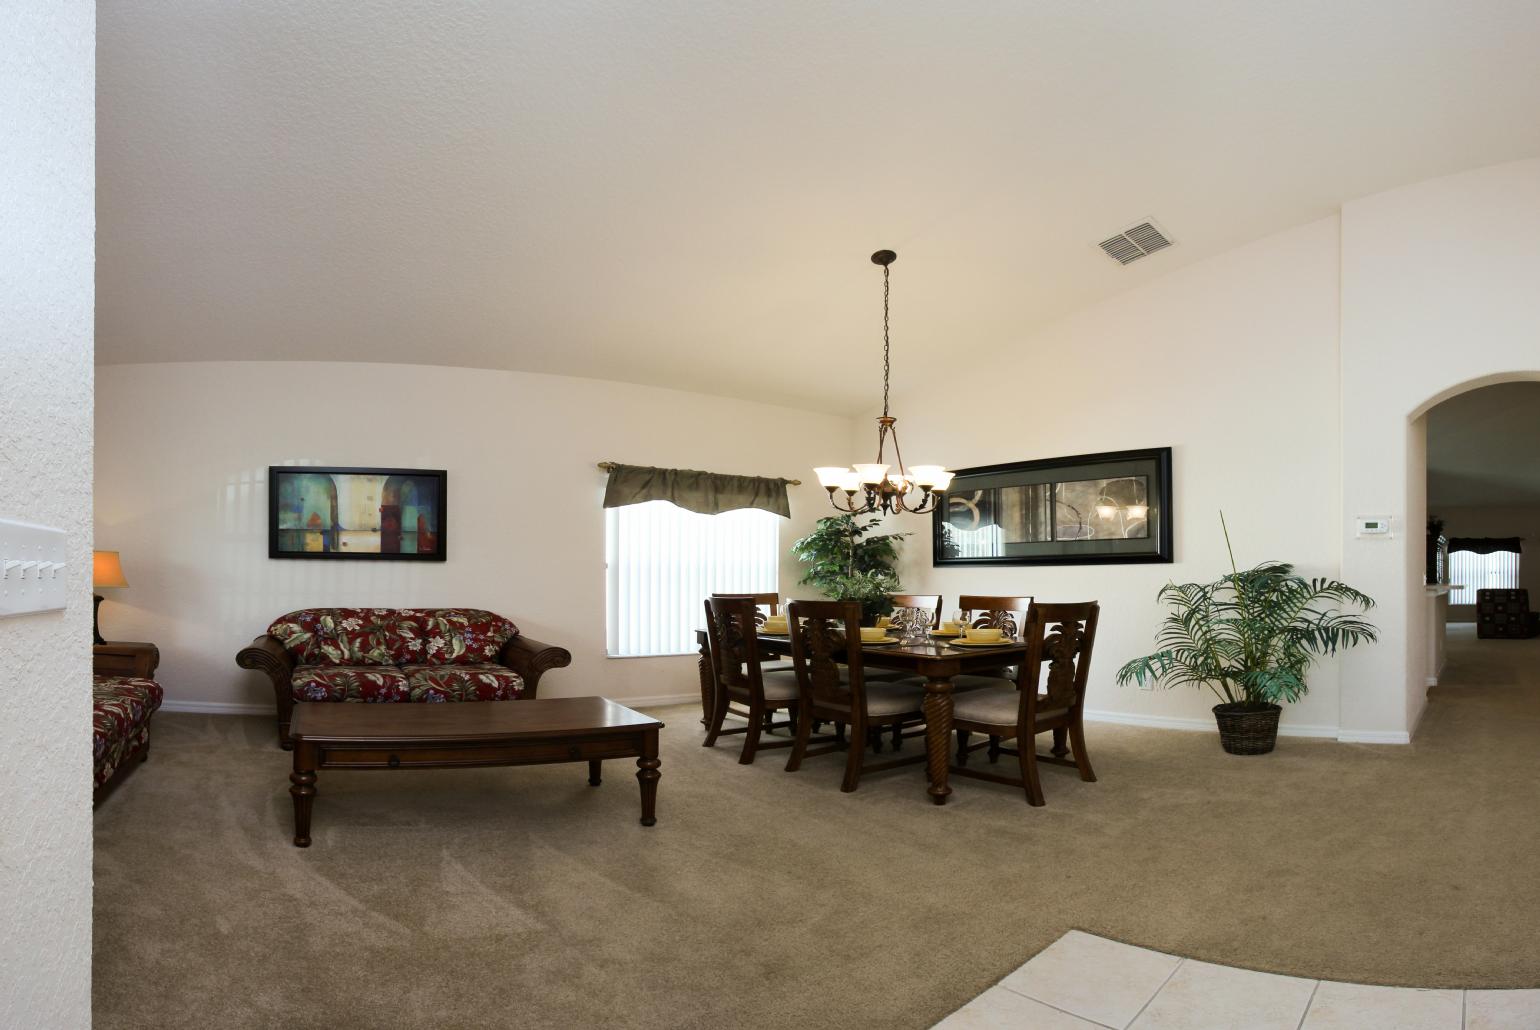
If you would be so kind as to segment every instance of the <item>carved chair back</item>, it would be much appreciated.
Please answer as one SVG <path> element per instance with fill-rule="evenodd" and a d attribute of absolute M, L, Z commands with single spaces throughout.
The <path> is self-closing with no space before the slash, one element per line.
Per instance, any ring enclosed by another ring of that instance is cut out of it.
<path fill-rule="evenodd" d="M 938 629 L 941 621 L 942 595 L 895 594 L 889 597 L 894 607 L 892 618 L 895 625 L 904 628 L 916 622 L 929 629 Z"/>
<path fill-rule="evenodd" d="M 780 595 L 776 592 L 750 593 L 724 593 L 712 593 L 712 598 L 747 598 L 752 600 L 755 606 L 755 625 L 762 625 L 768 616 L 778 615 L 781 606 Z"/>
<path fill-rule="evenodd" d="M 757 634 L 757 608 L 752 598 L 747 596 L 713 596 L 705 601 L 708 643 L 714 674 L 719 685 L 725 690 L 761 699 L 763 690 Z"/>
<path fill-rule="evenodd" d="M 1099 604 L 1095 602 L 1033 605 L 1028 612 L 1024 634 L 1027 650 L 1026 658 L 1019 667 L 1017 684 L 1020 694 L 1020 726 L 1029 727 L 1035 723 L 1038 713 L 1066 710 L 1075 715 L 1083 704 L 1099 615 Z"/>
<path fill-rule="evenodd" d="M 968 626 L 980 628 L 1001 628 L 1007 636 L 1020 637 L 1028 612 L 1033 602 L 1033 596 L 960 595 L 957 606 L 965 612 Z"/>
<path fill-rule="evenodd" d="M 861 606 L 856 601 L 792 601 L 788 607 L 791 651 L 802 702 L 814 709 L 833 709 L 839 711 L 865 710 L 865 686 L 860 644 L 849 646 L 847 640 L 860 640 Z M 841 662 L 846 668 L 842 677 Z"/>

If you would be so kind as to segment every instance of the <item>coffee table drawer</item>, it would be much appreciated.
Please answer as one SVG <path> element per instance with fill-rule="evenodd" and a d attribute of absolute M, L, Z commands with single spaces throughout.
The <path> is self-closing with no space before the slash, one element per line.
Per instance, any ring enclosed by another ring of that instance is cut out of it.
<path fill-rule="evenodd" d="M 334 746 L 321 748 L 321 767 L 326 768 L 419 768 L 454 766 L 534 764 L 636 756 L 638 742 L 623 738 L 607 738 L 585 741 L 512 741 L 505 744 L 395 747 L 397 748 Z"/>

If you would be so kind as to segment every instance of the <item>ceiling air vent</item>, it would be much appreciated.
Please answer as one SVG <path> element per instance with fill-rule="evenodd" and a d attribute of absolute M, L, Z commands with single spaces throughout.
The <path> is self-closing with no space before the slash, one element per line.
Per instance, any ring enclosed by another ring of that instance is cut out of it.
<path fill-rule="evenodd" d="M 1146 221 L 1129 228 L 1099 243 L 1100 248 L 1122 265 L 1126 265 L 1157 251 L 1171 246 L 1172 242 L 1165 233 L 1152 222 Z"/>

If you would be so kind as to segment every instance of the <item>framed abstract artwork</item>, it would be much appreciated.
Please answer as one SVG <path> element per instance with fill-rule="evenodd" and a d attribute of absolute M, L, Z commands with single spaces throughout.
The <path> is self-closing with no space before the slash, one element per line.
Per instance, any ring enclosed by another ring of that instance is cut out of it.
<path fill-rule="evenodd" d="M 269 558 L 446 561 L 447 472 L 443 470 L 293 466 L 270 466 L 268 470 L 269 527 Z"/>
<path fill-rule="evenodd" d="M 959 470 L 950 484 L 945 501 L 933 514 L 933 565 L 1032 565 L 1057 564 L 1164 563 L 1172 562 L 1171 448 L 1154 448 L 1057 458 Z"/>

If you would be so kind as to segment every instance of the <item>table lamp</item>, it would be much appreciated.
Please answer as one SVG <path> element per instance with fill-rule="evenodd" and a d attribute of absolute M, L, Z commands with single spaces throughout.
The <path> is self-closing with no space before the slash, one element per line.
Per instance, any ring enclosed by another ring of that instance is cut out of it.
<path fill-rule="evenodd" d="M 122 588 L 129 586 L 122 569 L 118 551 L 96 550 L 93 553 L 93 589 L 112 588 Z M 99 631 L 98 619 L 99 607 L 104 598 L 98 593 L 93 593 L 94 600 L 93 613 L 93 644 L 102 644 L 106 642 Z"/>

